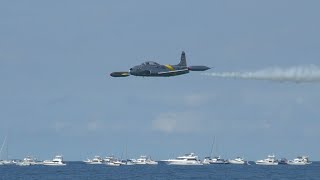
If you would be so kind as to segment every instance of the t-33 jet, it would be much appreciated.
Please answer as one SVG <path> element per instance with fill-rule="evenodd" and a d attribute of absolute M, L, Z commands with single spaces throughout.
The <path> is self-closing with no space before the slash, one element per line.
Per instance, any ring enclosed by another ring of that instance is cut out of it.
<path fill-rule="evenodd" d="M 191 71 L 205 71 L 211 68 L 204 66 L 187 66 L 186 57 L 185 52 L 182 52 L 181 57 L 180 63 L 176 65 L 168 65 L 170 64 L 162 65 L 152 61 L 148 61 L 136 66 L 132 67 L 129 72 L 112 72 L 110 75 L 113 77 L 126 77 L 131 75 L 135 76 L 152 77 L 164 77 L 175 76 L 189 73 Z"/>

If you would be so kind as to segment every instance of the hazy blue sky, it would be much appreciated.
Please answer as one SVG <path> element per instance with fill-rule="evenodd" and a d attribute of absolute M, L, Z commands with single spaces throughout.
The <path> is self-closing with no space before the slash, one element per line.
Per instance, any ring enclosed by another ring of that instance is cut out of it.
<path fill-rule="evenodd" d="M 207 65 L 215 68 L 210 72 L 239 71 L 251 71 L 277 66 L 284 68 L 299 65 L 320 64 L 320 22 L 320 1 L 295 1 L 291 0 L 255 1 L 213 1 L 209 0 L 195 1 L 172 0 L 156 1 L 145 0 L 133 1 L 89 1 L 73 0 L 48 1 L 36 0 L 30 1 L 2 0 L 0 6 L 0 143 L 8 132 L 9 158 L 22 158 L 27 155 L 34 155 L 41 159 L 48 159 L 57 153 L 63 154 L 66 160 L 80 160 L 98 154 L 104 156 L 111 154 L 124 157 L 126 144 L 129 158 L 133 158 L 143 154 L 150 155 L 157 160 L 171 158 L 184 153 L 195 152 L 202 157 L 209 155 L 213 137 L 216 137 L 215 155 L 221 155 L 226 158 L 232 158 L 239 155 L 251 160 L 264 158 L 272 152 L 279 157 L 293 158 L 298 155 L 307 154 L 311 160 L 319 160 L 320 116 L 320 83 L 283 83 L 266 81 L 221 79 L 205 76 L 195 72 L 182 76 L 167 78 L 113 78 L 108 75 L 113 71 L 124 71 L 147 60 L 174 64 L 178 63 L 182 49 L 186 52 L 188 65 Z"/>

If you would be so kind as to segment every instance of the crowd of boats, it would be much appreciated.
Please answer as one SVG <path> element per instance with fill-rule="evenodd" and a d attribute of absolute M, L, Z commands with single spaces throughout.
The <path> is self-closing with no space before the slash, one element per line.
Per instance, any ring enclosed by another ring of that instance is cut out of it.
<path fill-rule="evenodd" d="M 104 158 L 98 156 L 94 156 L 94 158 L 83 161 L 84 163 L 92 165 L 96 165 L 98 164 L 110 166 L 136 165 L 157 165 L 159 161 L 169 165 L 198 165 L 221 164 L 231 164 L 246 165 L 250 165 L 249 161 L 246 161 L 244 158 L 238 157 L 234 159 L 223 160 L 220 156 L 212 157 L 206 157 L 202 160 L 194 153 L 190 153 L 182 156 L 179 156 L 173 159 L 164 160 L 156 161 L 152 160 L 150 156 L 140 156 L 139 158 L 135 159 L 120 160 L 112 156 L 108 156 Z M 63 157 L 61 155 L 57 155 L 51 160 L 39 161 L 32 157 L 28 156 L 22 160 L 0 160 L 0 165 L 12 165 L 27 166 L 34 165 L 57 166 L 64 166 L 67 164 L 63 161 Z M 307 156 L 299 156 L 292 160 L 288 160 L 284 158 L 280 159 L 276 159 L 275 155 L 267 155 L 269 156 L 265 159 L 254 161 L 255 164 L 260 165 L 277 165 L 281 164 L 296 165 L 307 165 L 312 163 Z"/>
<path fill-rule="evenodd" d="M 0 160 L 0 165 L 13 165 L 24 166 L 37 165 L 54 166 L 64 166 L 67 164 L 63 161 L 63 157 L 61 155 L 57 155 L 51 160 L 38 161 L 37 159 L 36 159 L 30 156 L 28 156 L 22 160 Z"/>
<path fill-rule="evenodd" d="M 212 158 L 210 157 L 205 157 L 203 161 L 202 161 L 193 153 L 189 153 L 191 154 L 185 154 L 184 156 L 180 156 L 174 159 L 164 160 L 162 161 L 170 165 L 198 165 L 219 164 L 231 164 L 246 165 L 250 165 L 249 161 L 247 161 L 243 158 L 239 157 L 234 158 L 236 159 L 231 159 L 225 160 L 218 156 Z M 274 155 L 268 155 L 267 159 L 259 160 L 255 161 L 254 163 L 258 165 L 276 165 L 280 164 L 297 165 L 307 165 L 313 163 L 309 160 L 308 156 L 299 156 L 296 158 L 292 160 L 287 160 L 283 158 L 284 159 L 277 160 Z"/>
<path fill-rule="evenodd" d="M 159 163 L 156 161 L 152 160 L 150 156 L 141 156 L 137 159 L 133 159 L 121 160 L 118 159 L 113 156 L 108 156 L 105 158 L 104 159 L 99 156 L 96 156 L 92 159 L 88 159 L 84 161 L 86 164 L 104 164 L 108 166 L 112 166 L 129 165 L 156 165 Z"/>

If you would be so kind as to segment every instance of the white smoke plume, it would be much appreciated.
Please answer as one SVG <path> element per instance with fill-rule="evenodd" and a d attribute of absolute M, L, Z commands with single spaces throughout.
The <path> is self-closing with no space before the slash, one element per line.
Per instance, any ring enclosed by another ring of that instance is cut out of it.
<path fill-rule="evenodd" d="M 264 69 L 256 71 L 248 72 L 229 72 L 205 73 L 202 75 L 206 75 L 216 77 L 227 78 L 244 79 L 265 80 L 284 82 L 294 82 L 298 83 L 309 82 L 320 82 L 320 67 L 313 65 L 308 65 L 306 66 L 298 66 L 287 68 L 282 68 L 276 67 Z"/>

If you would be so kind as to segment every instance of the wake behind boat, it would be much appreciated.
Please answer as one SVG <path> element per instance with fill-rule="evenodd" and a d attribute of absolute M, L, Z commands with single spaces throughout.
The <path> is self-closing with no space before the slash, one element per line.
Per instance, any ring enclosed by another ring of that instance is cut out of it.
<path fill-rule="evenodd" d="M 180 156 L 174 159 L 163 160 L 163 162 L 164 162 L 169 165 L 203 165 L 199 159 L 194 153 L 189 153 L 191 154 L 185 154 L 184 156 Z"/>

